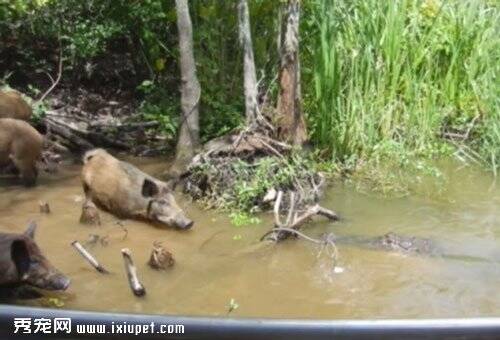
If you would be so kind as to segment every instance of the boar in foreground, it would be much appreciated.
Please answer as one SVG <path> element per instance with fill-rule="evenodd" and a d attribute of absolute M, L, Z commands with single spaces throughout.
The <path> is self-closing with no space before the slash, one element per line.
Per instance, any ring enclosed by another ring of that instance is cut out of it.
<path fill-rule="evenodd" d="M 32 114 L 32 110 L 26 101 L 22 98 L 21 94 L 16 91 L 7 91 L 3 92 L 0 92 L 0 118 L 10 118 L 28 121 L 31 119 Z"/>
<path fill-rule="evenodd" d="M 25 185 L 30 186 L 35 184 L 38 173 L 36 165 L 41 156 L 43 145 L 43 136 L 35 129 L 25 121 L 7 118 L 0 119 L 0 168 L 8 166 L 14 166 L 18 171 Z"/>
<path fill-rule="evenodd" d="M 0 233 L 0 288 L 12 288 L 23 285 L 28 285 L 43 289 L 52 290 L 66 290 L 70 283 L 69 279 L 52 266 L 42 253 L 34 240 L 34 236 L 36 228 L 36 223 L 31 222 L 26 231 L 22 234 L 18 234 Z"/>
<path fill-rule="evenodd" d="M 167 184 L 148 175 L 130 164 L 117 159 L 102 149 L 94 149 L 85 154 L 83 160 L 82 180 L 86 199 L 91 199 L 95 204 L 120 217 L 146 220 L 161 225 L 176 227 L 182 229 L 188 229 L 193 225 L 193 221 L 186 217 L 183 211 L 177 204 L 171 190 Z"/>

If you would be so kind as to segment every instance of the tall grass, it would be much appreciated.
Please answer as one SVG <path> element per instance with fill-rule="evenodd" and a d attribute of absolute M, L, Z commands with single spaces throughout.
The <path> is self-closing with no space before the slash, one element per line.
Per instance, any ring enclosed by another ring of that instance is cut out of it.
<path fill-rule="evenodd" d="M 451 149 L 444 144 L 443 134 L 466 137 L 471 158 L 486 162 L 496 169 L 500 164 L 500 106 L 499 102 L 500 50 L 500 6 L 492 0 L 397 0 L 391 1 L 369 0 L 317 0 L 311 7 L 311 20 L 316 29 L 311 47 L 313 59 L 311 82 L 315 92 L 308 99 L 307 108 L 313 141 L 335 159 L 342 162 L 377 159 L 382 162 L 391 157 L 401 163 L 407 155 L 428 156 Z"/>

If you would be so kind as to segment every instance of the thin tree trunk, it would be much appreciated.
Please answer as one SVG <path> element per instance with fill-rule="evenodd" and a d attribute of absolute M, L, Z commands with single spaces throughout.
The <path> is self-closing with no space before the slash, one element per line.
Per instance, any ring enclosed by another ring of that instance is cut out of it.
<path fill-rule="evenodd" d="M 307 132 L 304 117 L 302 113 L 301 106 L 300 72 L 299 53 L 299 24 L 300 4 L 299 0 L 289 0 L 283 5 L 282 12 L 282 19 L 280 33 L 280 66 L 279 77 L 280 91 L 278 99 L 277 115 L 278 133 L 280 139 L 290 142 L 296 145 L 302 145 L 307 139 Z"/>
<path fill-rule="evenodd" d="M 188 4 L 188 0 L 176 0 L 177 22 L 179 37 L 180 58 L 181 80 L 181 102 L 182 116 L 176 154 L 176 159 L 177 169 L 186 165 L 184 164 L 193 157 L 200 144 L 199 133 L 199 106 L 201 90 L 196 74 L 196 68 L 193 50 L 192 27 Z"/>
<path fill-rule="evenodd" d="M 239 0 L 238 7 L 239 37 L 243 50 L 244 79 L 245 110 L 247 125 L 249 126 L 254 125 L 257 120 L 257 86 L 255 66 L 251 34 L 248 5 L 247 0 Z"/>

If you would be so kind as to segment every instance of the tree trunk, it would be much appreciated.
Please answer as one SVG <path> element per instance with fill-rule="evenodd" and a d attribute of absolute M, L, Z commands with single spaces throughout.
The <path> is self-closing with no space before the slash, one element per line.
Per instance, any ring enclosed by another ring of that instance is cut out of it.
<path fill-rule="evenodd" d="M 239 0 L 238 7 L 239 37 L 243 50 L 244 77 L 245 110 L 247 125 L 249 126 L 254 125 L 257 121 L 257 84 L 252 42 L 248 6 L 247 0 Z"/>
<path fill-rule="evenodd" d="M 177 22 L 179 37 L 181 80 L 181 105 L 182 115 L 176 153 L 176 160 L 173 167 L 173 172 L 181 171 L 186 164 L 195 154 L 200 144 L 199 133 L 199 106 L 201 90 L 196 74 L 196 68 L 193 50 L 192 27 L 188 4 L 188 0 L 176 0 Z"/>
<path fill-rule="evenodd" d="M 278 100 L 277 115 L 278 135 L 280 139 L 290 142 L 296 145 L 302 145 L 307 139 L 307 134 L 305 121 L 301 109 L 300 68 L 299 55 L 299 17 L 300 7 L 299 0 L 289 0 L 282 6 L 282 17 L 280 35 L 280 44 L 279 48 L 280 58 L 280 63 L 279 78 L 280 90 Z"/>

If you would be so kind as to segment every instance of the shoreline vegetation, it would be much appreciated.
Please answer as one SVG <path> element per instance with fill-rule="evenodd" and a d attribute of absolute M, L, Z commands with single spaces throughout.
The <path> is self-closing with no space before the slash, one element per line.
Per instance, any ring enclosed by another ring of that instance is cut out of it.
<path fill-rule="evenodd" d="M 482 0 L 314 1 L 301 1 L 300 26 L 300 77 L 301 105 L 309 135 L 308 152 L 296 152 L 287 160 L 265 156 L 251 167 L 227 165 L 229 170 L 237 172 L 232 197 L 220 197 L 221 204 L 230 211 L 235 224 L 252 223 L 256 197 L 264 196 L 270 186 L 287 185 L 300 169 L 349 179 L 361 190 L 374 190 L 386 195 L 406 195 L 430 177 L 438 184 L 446 179 L 436 162 L 450 158 L 488 170 L 496 177 L 500 162 L 500 7 L 496 1 Z M 61 57 L 63 69 L 60 85 L 35 109 L 36 120 L 43 119 L 55 102 L 68 108 L 65 112 L 83 112 L 91 117 L 99 110 L 134 120 L 156 122 L 140 133 L 153 136 L 157 145 L 170 145 L 160 149 L 165 153 L 174 152 L 178 129 L 182 123 L 179 90 L 181 81 L 175 3 L 167 0 L 150 0 L 138 2 L 93 0 L 88 2 L 47 0 L 15 0 L 0 8 L 0 39 L 5 42 L 0 49 L 0 85 L 16 88 L 36 99 L 51 83 L 49 74 L 56 74 Z M 192 43 L 201 93 L 198 98 L 200 139 L 203 143 L 245 128 L 245 98 L 243 94 L 242 50 L 238 47 L 237 1 L 189 1 L 193 30 Z M 280 26 L 280 2 L 255 0 L 248 3 L 257 86 L 257 101 L 266 119 L 271 115 L 280 92 L 278 74 L 280 57 L 276 42 Z M 66 99 L 83 92 L 89 107 Z M 127 109 L 116 113 L 116 107 L 127 105 Z M 100 100 L 89 100 L 93 94 Z"/>

